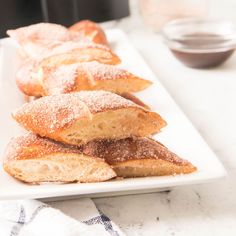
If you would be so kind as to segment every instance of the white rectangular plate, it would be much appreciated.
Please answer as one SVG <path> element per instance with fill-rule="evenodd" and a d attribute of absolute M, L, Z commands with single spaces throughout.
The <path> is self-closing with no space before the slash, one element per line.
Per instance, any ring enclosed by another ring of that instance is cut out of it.
<path fill-rule="evenodd" d="M 3 170 L 1 164 L 0 171 L 0 199 L 43 198 L 67 197 L 76 195 L 81 196 L 87 195 L 94 196 L 102 196 L 126 194 L 133 192 L 138 192 L 159 191 L 160 189 L 183 185 L 201 183 L 222 177 L 226 174 L 222 165 L 214 154 L 189 121 L 178 107 L 174 101 L 163 87 L 138 53 L 132 46 L 123 32 L 119 30 L 116 29 L 107 31 L 108 38 L 115 52 L 121 57 L 123 62 L 120 66 L 129 70 L 154 82 L 151 87 L 137 94 L 146 103 L 151 106 L 152 110 L 161 114 L 168 123 L 168 125 L 162 132 L 154 137 L 160 141 L 180 156 L 192 162 L 198 169 L 197 173 L 176 176 L 152 177 L 107 181 L 109 182 L 82 184 L 77 183 L 69 184 L 56 184 L 30 185 L 22 183 L 7 175 Z M 1 39 L 0 60 L 0 155 L 3 156 L 3 152 L 7 143 L 12 136 L 19 134 L 20 130 L 18 126 L 12 119 L 10 114 L 23 103 L 23 97 L 15 86 L 14 75 L 19 65 L 19 61 L 16 51 L 16 45 L 9 39 Z"/>

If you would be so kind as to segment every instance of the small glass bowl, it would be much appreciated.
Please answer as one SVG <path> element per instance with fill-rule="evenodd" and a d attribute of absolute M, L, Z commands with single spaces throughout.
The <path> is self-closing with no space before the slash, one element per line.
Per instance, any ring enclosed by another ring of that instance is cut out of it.
<path fill-rule="evenodd" d="M 167 45 L 173 54 L 183 63 L 188 66 L 196 68 L 200 68 L 211 67 L 219 65 L 226 61 L 233 53 L 236 46 L 236 31 L 235 27 L 231 22 L 222 20 L 210 19 L 188 18 L 186 19 L 181 19 L 172 21 L 166 24 L 161 32 L 163 37 L 164 41 Z"/>

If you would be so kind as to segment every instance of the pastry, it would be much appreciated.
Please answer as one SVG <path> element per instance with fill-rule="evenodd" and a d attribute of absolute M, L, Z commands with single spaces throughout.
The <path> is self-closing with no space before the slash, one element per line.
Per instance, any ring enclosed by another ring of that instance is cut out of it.
<path fill-rule="evenodd" d="M 102 64 L 95 61 L 91 62 L 79 63 L 68 65 L 63 65 L 59 67 L 42 67 L 38 74 L 34 73 L 32 75 L 33 82 L 38 79 L 43 88 L 43 96 L 55 94 L 68 93 L 84 90 L 104 90 L 109 91 L 120 94 L 123 93 L 140 91 L 148 87 L 152 83 L 149 81 L 141 78 L 123 69 L 121 69 L 112 65 L 108 65 Z"/>
<path fill-rule="evenodd" d="M 40 63 L 33 60 L 27 59 L 19 69 L 16 74 L 16 83 L 18 87 L 25 95 L 38 97 L 56 93 L 65 93 L 83 90 L 89 90 L 102 89 L 117 92 L 129 92 L 141 90 L 148 86 L 150 82 L 118 68 L 102 64 L 95 61 L 88 63 L 66 65 L 68 58 L 63 56 L 64 54 L 54 55 L 53 58 L 60 58 L 63 60 L 62 65 L 56 61 L 51 60 L 51 64 L 56 64 L 56 66 L 50 66 L 47 62 L 51 58 L 47 58 Z M 80 56 L 76 57 L 78 52 L 71 56 L 78 62 L 79 60 L 83 61 L 96 59 L 95 57 L 86 57 L 86 60 L 80 53 Z M 112 74 L 115 79 L 124 81 L 123 84 L 123 88 L 121 88 L 122 83 L 113 83 Z M 135 86 L 131 86 L 130 81 L 137 83 Z M 99 58 L 96 60 L 104 62 L 104 58 Z M 122 77 L 123 75 L 127 77 L 127 79 Z"/>
<path fill-rule="evenodd" d="M 67 74 L 66 81 L 63 76 L 66 73 L 59 73 L 59 75 L 55 77 L 61 70 L 59 69 L 62 68 L 54 69 L 52 67 L 52 71 L 48 67 L 36 72 L 32 61 L 28 61 L 22 66 L 21 66 L 16 75 L 16 83 L 21 92 L 25 94 L 26 98 L 26 102 L 28 102 L 45 95 L 60 93 L 66 93 L 73 92 L 73 89 L 75 89 L 75 84 L 80 84 L 81 88 L 85 90 L 90 89 L 90 90 L 95 89 L 93 86 L 95 85 L 97 89 L 96 81 L 99 81 L 100 83 L 105 82 L 101 77 L 96 77 L 96 79 L 88 79 L 87 87 L 81 85 L 81 80 L 83 83 L 85 77 L 89 77 L 82 74 L 82 78 L 79 83 L 78 77 L 78 73 L 76 76 L 78 80 L 74 80 L 76 72 L 70 73 Z M 117 84 L 114 85 L 114 88 L 110 88 L 106 87 L 106 90 L 103 85 L 104 90 L 119 91 L 119 95 L 149 110 L 149 106 L 141 101 L 138 97 L 128 92 L 123 92 L 128 89 L 119 82 L 120 88 L 116 88 Z M 123 73 L 130 76 L 134 83 L 135 81 L 139 81 L 139 89 L 141 84 L 143 87 L 148 85 L 151 82 L 135 76 L 130 73 L 113 66 L 107 66 L 113 68 L 114 68 L 115 72 L 112 72 L 112 68 L 110 73 L 105 73 L 104 77 L 110 80 L 112 78 L 108 75 L 111 73 L 115 74 L 117 78 L 124 74 Z M 48 80 L 45 77 L 42 71 L 46 71 Z M 98 64 L 102 67 L 106 67 L 106 65 L 97 63 Z M 66 66 L 61 67 L 68 67 L 69 68 L 77 65 L 73 65 Z M 124 77 L 121 78 L 124 84 Z M 91 64 L 96 64 L 96 62 L 91 62 Z M 137 91 L 137 86 L 133 86 Z M 84 65 L 87 64 L 89 65 L 90 63 L 83 63 Z M 133 92 L 134 88 L 131 88 Z M 91 82 L 94 81 L 94 83 Z"/>
<path fill-rule="evenodd" d="M 4 162 L 3 164 L 4 170 L 14 177 L 22 181 L 30 183 L 51 182 L 99 182 L 108 180 L 117 176 L 113 170 L 103 159 L 83 154 L 79 148 L 66 145 L 43 138 L 31 133 L 21 136 L 13 138 L 8 145 L 4 157 Z"/>
<path fill-rule="evenodd" d="M 99 53 L 101 58 L 101 62 L 111 64 L 116 64 L 120 63 L 120 59 L 112 52 L 110 48 L 104 45 L 98 44 L 95 43 L 88 38 L 79 33 L 69 30 L 63 26 L 55 24 L 47 23 L 41 23 L 19 28 L 14 30 L 8 30 L 7 33 L 10 37 L 17 41 L 17 43 L 21 46 L 20 51 L 20 55 L 25 58 L 33 59 L 39 61 L 43 59 L 53 55 L 67 53 L 73 51 L 77 51 L 76 57 L 78 57 L 76 62 L 96 60 L 99 60 Z"/>
<path fill-rule="evenodd" d="M 88 142 L 92 140 L 103 139 L 120 139 L 132 136 L 139 136 L 143 137 L 160 131 L 166 124 L 159 114 L 151 112 L 136 104 L 120 96 L 110 92 L 100 91 L 85 91 L 76 93 L 55 95 L 40 98 L 34 101 L 25 104 L 13 114 L 13 118 L 26 129 L 33 132 L 46 137 L 69 144 L 80 145 Z"/>
<path fill-rule="evenodd" d="M 152 134 L 159 132 L 166 124 L 160 115 L 150 111 L 147 105 L 130 93 L 140 91 L 149 86 L 151 82 L 143 79 L 129 72 L 113 66 L 121 62 L 118 56 L 113 53 L 109 47 L 104 31 L 95 23 L 90 21 L 83 21 L 77 23 L 69 28 L 59 25 L 47 23 L 41 23 L 8 31 L 8 34 L 20 44 L 20 52 L 25 62 L 16 75 L 16 82 L 20 90 L 29 98 L 44 96 L 23 105 L 12 115 L 15 120 L 27 130 L 33 132 L 12 139 L 9 144 L 5 153 L 3 166 L 6 172 L 19 180 L 30 183 L 53 182 L 101 182 L 117 177 L 137 177 L 171 175 L 192 173 L 198 169 L 189 162 L 182 159 L 163 145 L 148 137 Z"/>
<path fill-rule="evenodd" d="M 73 146 L 62 144 L 46 138 L 42 138 L 32 133 L 28 133 L 12 139 L 8 145 L 4 157 L 4 162 L 3 166 L 6 172 L 18 179 L 22 181 L 31 183 L 50 182 L 96 182 L 103 181 L 116 177 L 114 176 L 126 178 L 131 177 L 159 176 L 168 175 L 185 174 L 194 172 L 196 169 L 190 162 L 183 160 L 160 143 L 150 138 L 128 138 L 120 140 L 113 140 L 93 141 L 80 147 Z"/>
<path fill-rule="evenodd" d="M 97 24 L 96 23 L 89 20 L 83 20 L 74 24 L 70 27 L 69 28 L 70 31 L 81 33 L 84 37 L 88 38 L 95 43 L 101 44 L 108 45 L 108 42 L 105 34 L 102 28 Z"/>
<path fill-rule="evenodd" d="M 163 145 L 155 140 L 149 138 L 144 137 L 140 138 L 128 138 L 120 140 L 108 140 L 96 141 L 90 142 L 83 147 L 83 154 L 99 157 L 105 159 L 106 162 L 112 166 L 118 177 L 132 177 L 155 176 L 171 175 L 180 174 L 185 174 L 190 173 L 196 171 L 196 167 L 189 162 L 179 157 L 174 153 L 169 150 Z"/>

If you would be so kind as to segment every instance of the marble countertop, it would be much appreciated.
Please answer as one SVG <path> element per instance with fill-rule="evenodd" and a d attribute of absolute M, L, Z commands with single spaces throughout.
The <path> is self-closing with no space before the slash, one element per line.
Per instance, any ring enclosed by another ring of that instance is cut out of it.
<path fill-rule="evenodd" d="M 127 33 L 131 41 L 141 54 L 162 83 L 195 126 L 212 149 L 224 165 L 228 173 L 227 177 L 212 183 L 174 188 L 167 192 L 114 197 L 95 199 L 96 206 L 117 223 L 126 234 L 132 236 L 150 236 L 154 235 L 179 236 L 192 236 L 196 235 L 207 236 L 236 236 L 236 230 L 236 116 L 236 53 L 223 65 L 217 69 L 199 70 L 187 68 L 182 65 L 171 55 L 169 51 L 162 43 L 158 35 L 153 33 L 146 28 L 143 23 L 133 17 L 133 18 L 120 21 L 116 25 Z"/>

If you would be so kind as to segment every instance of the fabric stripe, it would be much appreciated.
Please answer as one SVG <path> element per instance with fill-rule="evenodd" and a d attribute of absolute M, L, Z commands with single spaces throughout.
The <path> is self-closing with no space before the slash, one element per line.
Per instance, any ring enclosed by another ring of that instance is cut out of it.
<path fill-rule="evenodd" d="M 39 208 L 38 206 L 31 216 L 29 220 L 26 224 L 27 224 L 31 223 L 38 214 L 42 209 L 49 208 L 49 206 L 45 204 L 42 205 L 39 206 Z"/>
<path fill-rule="evenodd" d="M 118 232 L 114 230 L 110 219 L 104 214 L 99 210 L 98 211 L 100 215 L 83 222 L 84 223 L 88 225 L 101 224 L 103 225 L 105 229 L 110 235 L 115 236 L 119 236 L 119 233 Z"/>
<path fill-rule="evenodd" d="M 119 236 L 119 233 L 113 229 L 113 227 L 110 219 L 108 218 L 110 217 L 108 217 L 99 210 L 98 209 L 99 215 L 100 213 L 101 219 L 102 221 L 106 231 L 108 232 L 113 236 Z"/>
<path fill-rule="evenodd" d="M 12 228 L 11 233 L 10 231 L 10 236 L 18 236 L 22 227 L 27 224 L 30 224 L 35 218 L 42 209 L 50 207 L 48 205 L 44 204 L 42 205 L 41 205 L 35 209 L 35 210 L 32 214 L 29 220 L 28 221 L 28 222 L 25 221 L 26 217 L 26 215 L 24 207 L 21 204 L 21 208 L 19 218 L 17 222 Z"/>
<path fill-rule="evenodd" d="M 19 235 L 19 233 L 21 229 L 25 223 L 26 214 L 25 211 L 24 207 L 21 204 L 21 207 L 18 221 L 17 222 L 12 228 L 11 233 L 10 231 L 10 236 L 15 236 Z"/>

